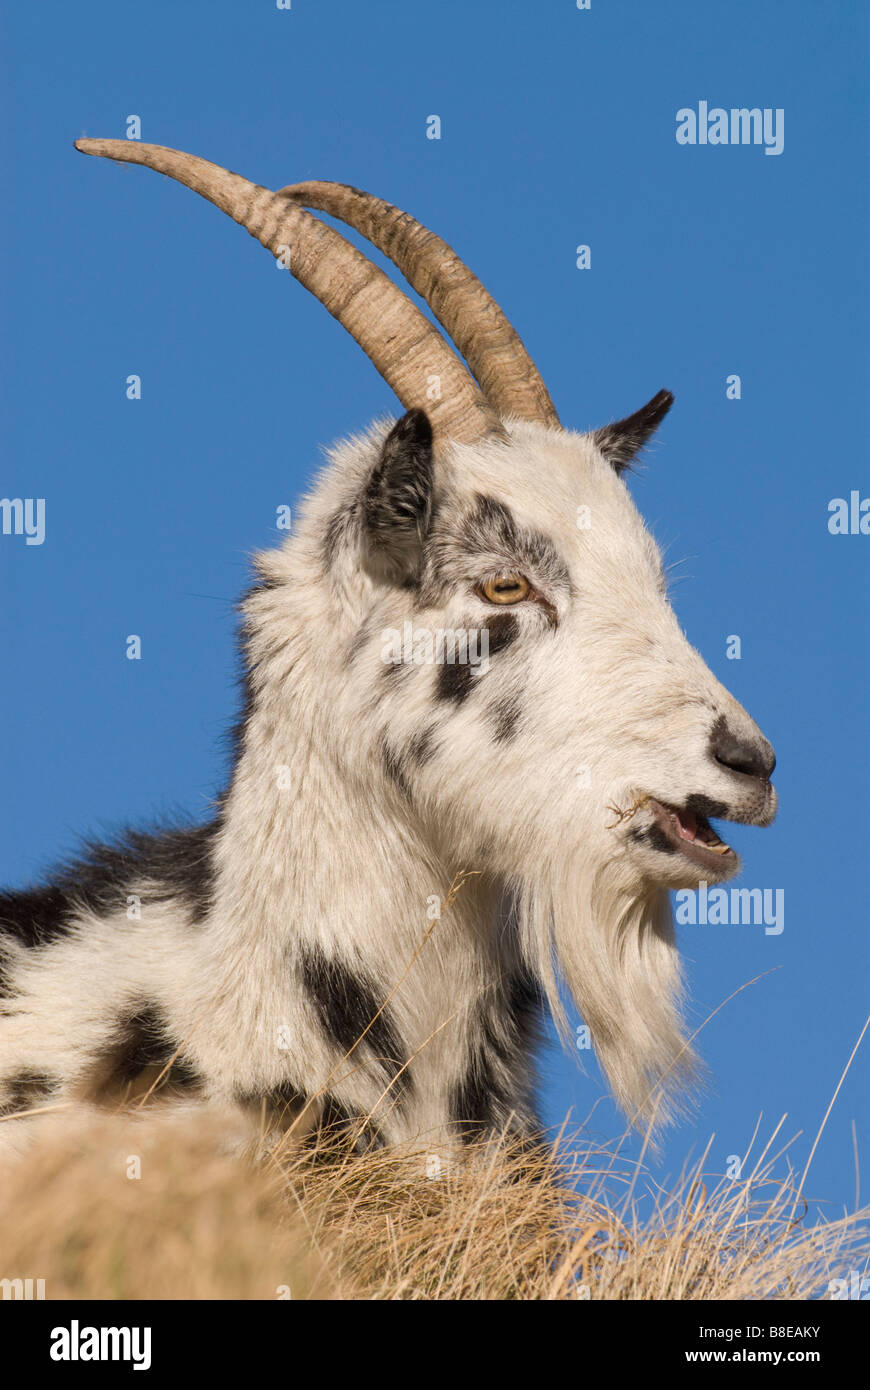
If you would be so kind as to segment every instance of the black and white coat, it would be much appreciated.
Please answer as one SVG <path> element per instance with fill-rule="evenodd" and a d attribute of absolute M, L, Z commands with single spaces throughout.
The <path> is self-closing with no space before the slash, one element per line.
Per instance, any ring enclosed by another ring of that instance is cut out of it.
<path fill-rule="evenodd" d="M 246 698 L 230 785 L 206 826 L 128 835 L 64 869 L 41 886 L 0 896 L 0 1133 L 0 1148 L 22 1148 L 36 1119 L 7 1118 L 28 1110 L 110 1103 L 144 1094 L 159 1076 L 159 1095 L 233 1106 L 255 1124 L 308 1133 L 325 1123 L 355 1124 L 359 1144 L 418 1141 L 427 1153 L 449 1153 L 460 1135 L 535 1130 L 534 1057 L 543 1000 L 560 1014 L 555 977 L 560 973 L 590 1026 L 598 1058 L 630 1119 L 661 1118 L 690 1083 L 694 1063 L 679 1020 L 679 974 L 667 890 L 730 877 L 738 862 L 709 827 L 709 815 L 767 824 L 775 812 L 771 750 L 752 721 L 687 643 L 668 604 L 658 550 L 635 509 L 621 472 L 671 404 L 663 393 L 634 417 L 589 435 L 508 419 L 506 437 L 434 448 L 427 416 L 417 409 L 337 448 L 284 546 L 256 557 L 256 582 L 241 606 Z M 490 658 L 481 665 L 384 661 L 385 633 L 486 628 Z M 486 582 L 505 575 L 523 578 L 519 602 L 492 603 Z"/>

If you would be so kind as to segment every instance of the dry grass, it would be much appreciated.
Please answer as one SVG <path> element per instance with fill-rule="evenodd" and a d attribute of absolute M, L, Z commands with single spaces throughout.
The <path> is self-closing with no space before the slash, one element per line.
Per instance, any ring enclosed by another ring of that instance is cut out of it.
<path fill-rule="evenodd" d="M 284 1284 L 299 1298 L 332 1296 L 332 1279 L 293 1224 L 283 1220 L 272 1176 L 222 1154 L 222 1126 L 219 1118 L 172 1117 L 165 1112 L 134 1121 L 123 1115 L 96 1120 L 36 1146 L 0 1183 L 0 1277 L 44 1279 L 47 1299 L 274 1299 Z M 142 1177 L 128 1177 L 132 1159 L 139 1159 Z"/>
<path fill-rule="evenodd" d="M 428 1178 L 422 1156 L 380 1151 L 359 1158 L 335 1146 L 311 1155 L 277 1154 L 257 1168 L 221 1153 L 223 1127 L 219 1118 L 153 1116 L 133 1122 L 119 1115 L 42 1143 L 4 1179 L 0 1193 L 0 1277 L 44 1278 L 47 1298 L 388 1299 L 805 1299 L 825 1293 L 829 1280 L 862 1268 L 870 1255 L 867 1213 L 804 1228 L 792 1178 L 773 1179 L 772 1140 L 756 1162 L 744 1161 L 742 1181 L 699 1179 L 703 1161 L 666 1193 L 658 1189 L 644 1170 L 605 1151 L 562 1145 L 558 1161 L 495 1148 L 477 1150 L 470 1162 Z M 131 1154 L 141 1161 L 141 1178 L 127 1177 Z"/>

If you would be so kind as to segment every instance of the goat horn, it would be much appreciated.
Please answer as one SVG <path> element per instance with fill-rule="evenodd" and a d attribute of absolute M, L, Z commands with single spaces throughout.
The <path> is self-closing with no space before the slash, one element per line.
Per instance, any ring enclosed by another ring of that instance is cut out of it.
<path fill-rule="evenodd" d="M 439 439 L 469 442 L 490 434 L 504 434 L 502 425 L 461 362 L 438 331 L 394 283 L 337 232 L 284 197 L 204 159 L 166 147 L 118 139 L 79 139 L 74 143 L 80 152 L 146 166 L 172 177 L 221 208 L 277 257 L 289 251 L 289 270 L 353 336 L 406 408 L 425 408 Z M 439 378 L 440 397 L 431 401 L 426 394 L 433 376 Z"/>
<path fill-rule="evenodd" d="M 554 426 L 560 422 L 546 387 L 518 334 L 491 295 L 446 242 L 390 203 L 348 185 L 329 182 L 309 181 L 281 188 L 280 193 L 295 202 L 331 215 L 356 229 L 394 262 L 413 288 L 424 299 L 461 352 L 489 402 L 500 412 Z"/>

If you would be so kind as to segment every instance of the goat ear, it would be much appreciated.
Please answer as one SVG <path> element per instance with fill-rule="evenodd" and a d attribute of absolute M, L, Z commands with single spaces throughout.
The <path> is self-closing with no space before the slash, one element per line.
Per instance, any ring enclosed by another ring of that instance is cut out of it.
<path fill-rule="evenodd" d="M 672 393 L 662 389 L 651 400 L 632 415 L 595 431 L 593 437 L 595 444 L 617 473 L 623 472 L 640 450 L 648 441 L 668 412 L 674 400 Z"/>
<path fill-rule="evenodd" d="M 432 511 L 433 477 L 433 431 L 429 420 L 424 410 L 412 409 L 397 421 L 385 439 L 380 457 L 369 478 L 363 498 L 363 513 L 369 558 L 373 569 L 382 577 L 400 583 L 414 576 L 419 569 L 423 542 L 429 530 Z"/>

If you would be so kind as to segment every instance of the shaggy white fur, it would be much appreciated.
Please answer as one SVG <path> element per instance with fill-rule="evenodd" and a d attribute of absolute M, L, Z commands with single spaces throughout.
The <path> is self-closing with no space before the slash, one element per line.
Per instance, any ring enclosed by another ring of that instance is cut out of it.
<path fill-rule="evenodd" d="M 776 798 L 764 773 L 728 765 L 711 752 L 711 731 L 726 725 L 732 742 L 766 759 L 770 751 L 752 721 L 685 640 L 667 600 L 659 554 L 620 476 L 591 437 L 509 420 L 507 439 L 438 449 L 415 583 L 399 582 L 375 562 L 362 499 L 385 448 L 387 422 L 336 449 L 284 546 L 255 559 L 259 580 L 242 606 L 250 691 L 234 775 L 210 835 L 173 883 L 131 855 L 106 869 L 99 895 L 70 887 L 55 929 L 36 934 L 8 925 L 26 898 L 9 895 L 3 949 L 0 1073 L 9 1113 L 93 1096 L 105 1078 L 129 1085 L 137 1065 L 153 1080 L 180 1049 L 169 1083 L 206 1100 L 280 1109 L 303 1130 L 326 1116 L 368 1117 L 367 1134 L 387 1143 L 417 1137 L 429 1152 L 447 1152 L 458 1126 L 534 1128 L 534 1043 L 539 984 L 560 1018 L 556 981 L 560 972 L 591 1030 L 596 1052 L 618 1098 L 633 1120 L 661 1119 L 692 1078 L 694 1060 L 679 1019 L 680 981 L 667 890 L 730 876 L 737 856 L 703 847 L 701 806 L 734 820 L 767 824 Z M 382 633 L 408 621 L 418 628 L 488 628 L 493 655 L 485 667 L 385 666 Z M 507 608 L 488 603 L 479 585 L 505 572 L 524 575 L 533 595 Z M 687 853 L 663 832 L 661 807 L 682 817 L 675 841 L 689 828 Z M 474 873 L 448 905 L 449 887 L 461 871 Z M 0 1137 L 22 1136 L 21 1122 L 0 1121 Z M 126 915 L 131 894 L 142 898 L 140 921 Z M 182 874 L 200 872 L 196 902 Z"/>

